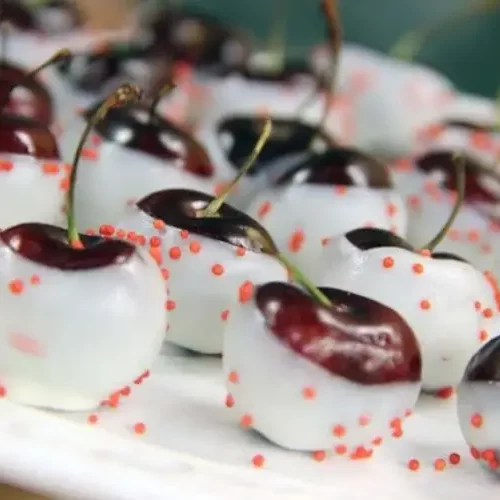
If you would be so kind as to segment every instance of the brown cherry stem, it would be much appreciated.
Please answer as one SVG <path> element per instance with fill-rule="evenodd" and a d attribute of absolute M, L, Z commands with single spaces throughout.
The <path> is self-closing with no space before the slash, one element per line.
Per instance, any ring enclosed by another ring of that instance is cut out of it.
<path fill-rule="evenodd" d="M 152 100 L 149 110 L 149 119 L 152 119 L 156 111 L 157 107 L 159 103 L 162 98 L 170 93 L 176 88 L 176 83 L 170 81 L 163 85 L 162 85 L 158 92 L 156 92 Z"/>
<path fill-rule="evenodd" d="M 232 181 L 217 198 L 210 202 L 202 212 L 200 217 L 217 217 L 220 209 L 229 195 L 240 180 L 252 167 L 266 144 L 272 132 L 272 122 L 270 118 L 266 119 L 260 136 L 252 152 L 238 173 Z"/>
<path fill-rule="evenodd" d="M 413 61 L 421 50 L 427 41 L 436 35 L 447 32 L 456 25 L 459 25 L 469 20 L 471 15 L 486 13 L 497 8 L 500 4 L 500 0 L 478 0 L 472 4 L 468 3 L 465 7 L 458 10 L 448 17 L 411 31 L 405 34 L 393 45 L 388 54 L 395 58 L 408 61 Z"/>
<path fill-rule="evenodd" d="M 27 74 L 22 78 L 18 81 L 12 84 L 8 89 L 0 102 L 0 110 L 3 110 L 7 105 L 9 103 L 10 95 L 15 88 L 24 84 L 31 82 L 38 73 L 42 71 L 46 68 L 54 64 L 59 63 L 71 57 L 71 53 L 69 49 L 65 48 L 58 51 L 51 57 L 39 66 Z"/>
<path fill-rule="evenodd" d="M 325 91 L 325 103 L 323 113 L 318 123 L 316 132 L 311 141 L 311 147 L 323 128 L 327 120 L 332 107 L 331 102 L 336 94 L 336 86 L 338 71 L 340 53 L 342 45 L 342 32 L 339 12 L 337 0 L 321 0 L 321 8 L 327 25 L 328 39 L 333 58 L 333 62 L 327 79 L 327 83 Z"/>
<path fill-rule="evenodd" d="M 76 224 L 75 215 L 74 199 L 77 176 L 77 172 L 82 150 L 91 131 L 97 123 L 105 118 L 109 110 L 114 107 L 121 107 L 129 103 L 138 101 L 142 94 L 142 90 L 136 86 L 131 84 L 123 84 L 108 97 L 88 121 L 76 149 L 71 170 L 67 200 L 67 235 L 69 244 L 76 248 L 81 248 L 82 244 L 80 240 Z"/>
<path fill-rule="evenodd" d="M 463 153 L 457 153 L 454 157 L 456 164 L 457 188 L 457 194 L 453 209 L 447 221 L 436 235 L 423 249 L 428 250 L 432 252 L 442 241 L 452 226 L 459 212 L 464 200 L 466 184 L 466 159 Z"/>

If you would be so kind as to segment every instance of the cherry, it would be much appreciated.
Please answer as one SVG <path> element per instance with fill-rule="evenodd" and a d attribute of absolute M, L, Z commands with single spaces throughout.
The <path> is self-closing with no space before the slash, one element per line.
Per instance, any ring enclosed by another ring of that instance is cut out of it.
<path fill-rule="evenodd" d="M 490 384 L 493 382 L 500 382 L 500 337 L 496 337 L 492 339 L 478 351 L 470 361 L 464 376 L 464 381 L 469 382 L 486 382 Z"/>
<path fill-rule="evenodd" d="M 389 231 L 378 228 L 359 228 L 346 233 L 344 236 L 352 245 L 362 251 L 368 251 L 377 248 L 398 248 L 412 252 L 418 251 L 405 240 Z M 432 252 L 429 256 L 434 259 L 447 260 L 454 260 L 469 263 L 460 257 L 450 253 L 444 252 Z"/>
<path fill-rule="evenodd" d="M 287 172 L 277 180 L 276 185 L 293 184 L 323 184 L 332 185 L 355 186 L 370 188 L 392 188 L 392 183 L 389 174 L 383 164 L 371 157 L 351 148 L 339 147 L 334 147 L 323 153 L 314 155 Z"/>
<path fill-rule="evenodd" d="M 208 156 L 203 147 L 196 141 L 187 132 L 151 111 L 150 107 L 138 103 L 124 108 L 116 108 L 110 109 L 105 119 L 96 124 L 95 129 L 98 134 L 108 141 L 117 143 L 124 147 L 139 151 L 158 158 L 166 160 L 178 159 L 182 160 L 182 168 L 198 176 L 209 177 L 213 174 L 213 169 Z M 87 111 L 84 115 L 87 120 L 94 115 L 98 106 Z"/>
<path fill-rule="evenodd" d="M 173 59 L 199 66 L 206 66 L 219 65 L 225 67 L 237 67 L 245 60 L 249 51 L 248 42 L 241 36 L 230 29 L 224 27 L 214 18 L 205 14 L 164 11 L 151 23 L 150 29 L 155 40 L 154 44 L 158 51 L 170 54 Z"/>
<path fill-rule="evenodd" d="M 215 198 L 209 195 L 195 191 L 182 189 L 175 189 L 156 192 L 144 198 L 137 203 L 137 207 L 152 218 L 162 220 L 166 224 L 189 232 L 207 237 L 252 251 L 268 253 L 274 255 L 277 251 L 271 238 L 263 227 L 248 215 L 226 204 L 221 204 L 218 217 L 207 217 L 203 215 L 204 211 Z"/>
<path fill-rule="evenodd" d="M 116 240 L 108 240 L 95 236 L 78 235 L 85 248 L 75 250 L 68 242 L 66 231 L 58 227 L 46 224 L 36 223 L 25 223 L 7 229 L 0 233 L 0 238 L 15 253 L 31 261 L 45 266 L 62 270 L 78 270 L 95 269 L 125 262 L 132 256 L 135 250 L 135 246 L 124 241 Z"/>
<path fill-rule="evenodd" d="M 258 175 L 271 162 L 276 160 L 285 155 L 307 151 L 309 146 L 317 133 L 316 127 L 295 120 L 279 119 L 273 119 L 273 132 L 260 156 L 258 161 L 248 173 L 249 176 Z M 240 117 L 225 119 L 219 126 L 218 135 L 220 141 L 230 143 L 226 152 L 230 164 L 236 167 L 249 155 L 262 129 L 262 120 L 254 117 Z M 331 139 L 321 131 L 318 138 L 325 147 L 333 145 Z"/>
<path fill-rule="evenodd" d="M 412 330 L 400 315 L 390 308 L 370 299 L 352 293 L 330 288 L 319 289 L 333 302 L 329 308 L 319 304 L 303 291 L 287 283 L 271 282 L 257 288 L 255 298 L 258 309 L 264 317 L 269 331 L 292 351 L 324 369 L 333 375 L 338 375 L 354 382 L 367 385 L 387 384 L 395 382 L 415 382 L 420 380 L 421 368 L 420 349 Z"/>
<path fill-rule="evenodd" d="M 0 153 L 29 155 L 36 158 L 45 159 L 60 159 L 59 149 L 55 137 L 46 124 L 30 118 L 2 113 L 0 116 Z"/>
<path fill-rule="evenodd" d="M 486 181 L 490 179 L 495 179 L 493 175 L 488 173 L 488 170 L 477 161 L 465 154 L 464 156 L 466 176 L 465 200 L 469 202 L 476 202 L 497 203 L 499 199 L 498 195 L 490 190 Z M 442 151 L 434 151 L 418 157 L 415 162 L 416 167 L 421 171 L 427 173 L 439 172 L 442 177 L 440 180 L 441 187 L 450 190 L 456 190 L 455 161 L 456 152 L 444 150 Z"/>

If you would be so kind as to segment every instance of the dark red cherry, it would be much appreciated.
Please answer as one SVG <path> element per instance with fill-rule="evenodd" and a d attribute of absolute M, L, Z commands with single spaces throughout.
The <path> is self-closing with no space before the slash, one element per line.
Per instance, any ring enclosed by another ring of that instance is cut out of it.
<path fill-rule="evenodd" d="M 249 54 L 249 45 L 245 38 L 238 33 L 224 26 L 215 18 L 205 14 L 193 12 L 175 12 L 170 10 L 161 12 L 152 22 L 150 27 L 154 38 L 157 49 L 172 56 L 176 60 L 199 66 L 210 66 L 239 67 Z"/>
<path fill-rule="evenodd" d="M 18 30 L 27 31 L 36 31 L 36 21 L 33 10 L 30 9 L 21 2 L 13 0 L 3 0 L 1 3 L 2 10 L 1 15 L 1 21 L 10 24 Z"/>
<path fill-rule="evenodd" d="M 106 117 L 95 126 L 96 132 L 107 141 L 114 142 L 124 147 L 138 151 L 163 160 L 181 160 L 182 168 L 198 176 L 209 177 L 213 174 L 213 169 L 208 155 L 201 145 L 194 140 L 187 132 L 155 113 L 151 115 L 148 107 L 139 103 L 124 107 L 110 109 Z M 84 113 L 88 120 L 95 114 L 100 104 Z"/>
<path fill-rule="evenodd" d="M 494 191 L 488 188 L 488 181 L 496 182 L 492 177 L 487 174 L 479 162 L 469 156 L 465 155 L 466 182 L 465 191 L 465 200 L 469 202 L 497 203 L 500 198 Z M 451 190 L 456 190 L 456 167 L 457 161 L 455 152 L 446 150 L 434 151 L 421 156 L 416 159 L 415 164 L 419 170 L 428 174 L 435 172 L 439 172 L 442 176 L 440 183 L 440 187 Z"/>
<path fill-rule="evenodd" d="M 94 236 L 79 235 L 84 245 L 84 249 L 74 249 L 68 243 L 66 231 L 61 228 L 51 225 L 35 223 L 25 223 L 6 229 L 0 233 L 0 237 L 4 244 L 8 245 L 12 251 L 30 261 L 49 267 L 67 271 L 93 269 L 124 263 L 131 257 L 135 250 L 134 246 L 128 242 L 117 240 L 109 240 Z"/>
<path fill-rule="evenodd" d="M 252 251 L 267 253 L 275 255 L 277 251 L 272 239 L 264 228 L 250 216 L 224 203 L 219 211 L 219 217 L 202 217 L 203 211 L 215 197 L 193 190 L 179 189 L 171 190 L 165 190 L 150 194 L 137 203 L 137 207 L 152 218 L 162 220 L 165 224 L 209 238 L 223 242 Z"/>
<path fill-rule="evenodd" d="M 483 382 L 496 383 L 496 386 L 500 380 L 500 337 L 497 336 L 485 344 L 473 357 L 470 361 L 464 375 L 464 381 L 471 382 Z"/>
<path fill-rule="evenodd" d="M 418 382 L 421 378 L 421 357 L 418 342 L 412 330 L 401 316 L 389 307 L 368 298 L 348 292 L 331 288 L 321 288 L 322 292 L 332 301 L 333 305 L 326 309 L 305 292 L 291 284 L 279 282 L 271 282 L 257 287 L 255 298 L 257 306 L 264 318 L 269 331 L 289 349 L 330 373 L 363 385 L 377 385 L 398 382 Z"/>
<path fill-rule="evenodd" d="M 366 251 L 377 248 L 398 248 L 412 252 L 415 252 L 415 248 L 402 238 L 387 230 L 379 228 L 359 228 L 348 232 L 344 236 L 352 245 L 362 251 Z M 469 262 L 454 254 L 446 252 L 433 252 L 431 255 L 432 258 L 440 260 L 451 260 L 463 262 L 469 264 Z"/>
<path fill-rule="evenodd" d="M 0 115 L 0 153 L 28 155 L 40 159 L 54 159 L 59 160 L 60 156 L 57 142 L 53 134 L 45 124 L 33 119 L 21 116 L 12 115 L 4 113 Z"/>
<path fill-rule="evenodd" d="M 317 128 L 295 120 L 273 119 L 272 133 L 270 137 L 254 165 L 247 175 L 254 176 L 261 172 L 272 162 L 277 160 L 286 155 L 308 151 L 309 147 L 317 132 Z M 220 125 L 218 131 L 219 141 L 231 165 L 238 169 L 242 166 L 254 148 L 262 132 L 263 121 L 254 117 L 240 117 L 224 120 Z M 332 146 L 332 140 L 322 132 L 318 135 L 318 139 L 325 147 Z"/>
<path fill-rule="evenodd" d="M 318 184 L 352 186 L 392 189 L 392 183 L 388 171 L 384 165 L 375 159 L 353 148 L 341 147 L 334 147 L 324 152 L 313 155 L 287 172 L 277 180 L 277 185 L 294 184 Z"/>
<path fill-rule="evenodd" d="M 414 252 L 414 248 L 402 238 L 386 230 L 378 228 L 360 228 L 347 232 L 344 236 L 349 242 L 361 251 L 367 251 L 375 248 L 388 247 L 399 248 Z"/>
<path fill-rule="evenodd" d="M 22 114 L 38 120 L 49 125 L 53 122 L 53 103 L 51 95 L 47 89 L 36 77 L 25 80 L 28 72 L 21 68 L 4 61 L 0 63 L 0 103 L 9 93 L 11 97 L 7 105 L 3 111 L 8 111 L 17 114 Z M 24 92 L 27 96 L 22 100 L 23 108 L 18 107 L 19 99 L 14 99 L 15 92 Z M 27 108 L 30 112 L 24 107 L 24 99 L 26 100 Z"/>

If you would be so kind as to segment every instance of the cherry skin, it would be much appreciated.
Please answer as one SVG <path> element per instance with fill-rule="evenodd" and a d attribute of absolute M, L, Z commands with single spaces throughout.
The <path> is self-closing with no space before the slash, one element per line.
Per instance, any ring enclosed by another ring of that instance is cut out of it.
<path fill-rule="evenodd" d="M 413 332 L 401 316 L 391 309 L 375 301 L 352 293 L 330 288 L 320 289 L 333 303 L 329 309 L 319 304 L 303 291 L 288 283 L 272 282 L 258 287 L 255 296 L 257 307 L 264 317 L 269 331 L 292 351 L 326 370 L 331 374 L 340 376 L 354 382 L 365 385 L 388 384 L 394 382 L 418 382 L 421 376 L 421 362 L 419 345 Z M 328 345 L 329 340 L 334 346 Z"/>
<path fill-rule="evenodd" d="M 24 31 L 36 31 L 36 20 L 33 14 L 33 11 L 21 3 L 13 0 L 4 0 L 2 3 L 2 11 L 1 16 L 2 22 L 6 22 L 9 23 L 17 29 Z"/>
<path fill-rule="evenodd" d="M 4 113 L 0 115 L 0 153 L 28 155 L 35 158 L 60 160 L 60 156 L 59 151 L 55 137 L 46 125 L 33 119 L 21 116 L 12 115 Z"/>
<path fill-rule="evenodd" d="M 500 382 L 500 337 L 493 338 L 486 344 L 474 355 L 469 364 L 464 375 L 464 382 L 485 382 L 489 383 L 496 382 L 496 383 Z"/>
<path fill-rule="evenodd" d="M 323 153 L 317 154 L 294 167 L 277 180 L 277 185 L 300 184 L 340 185 L 344 186 L 391 189 L 392 185 L 389 174 L 383 164 L 355 149 L 342 147 L 334 147 Z"/>
<path fill-rule="evenodd" d="M 126 262 L 134 254 L 135 248 L 132 244 L 119 240 L 108 240 L 95 236 L 79 235 L 85 248 L 79 249 L 72 248 L 68 243 L 66 231 L 61 228 L 47 224 L 35 223 L 25 223 L 6 229 L 0 233 L 0 237 L 4 244 L 8 245 L 11 250 L 24 258 L 41 265 L 66 271 L 77 270 L 95 269 Z"/>
<path fill-rule="evenodd" d="M 198 176 L 207 178 L 212 176 L 213 168 L 207 154 L 201 146 L 192 140 L 189 134 L 170 122 L 162 118 L 155 113 L 151 116 L 148 107 L 141 104 L 136 104 L 122 108 L 114 108 L 110 109 L 105 119 L 101 120 L 95 127 L 96 132 L 107 141 L 115 142 L 124 147 L 138 151 L 163 160 L 182 160 L 182 168 Z M 98 109 L 98 105 L 85 113 L 85 118 L 90 119 Z M 183 151 L 175 150 L 170 143 L 181 143 Z"/>
<path fill-rule="evenodd" d="M 152 193 L 138 202 L 136 207 L 153 218 L 162 220 L 165 224 L 203 236 L 252 251 L 274 254 L 278 253 L 271 238 L 265 229 L 251 217 L 227 204 L 223 204 L 219 211 L 219 217 L 203 217 L 202 213 L 209 203 L 214 200 L 212 196 L 192 190 L 182 189 L 172 189 Z"/>
<path fill-rule="evenodd" d="M 273 131 L 258 159 L 247 175 L 251 177 L 261 173 L 265 166 L 285 155 L 304 152 L 308 150 L 309 146 L 317 133 L 316 127 L 295 120 L 279 119 L 273 119 Z M 218 135 L 221 141 L 230 136 L 232 144 L 226 154 L 231 165 L 240 167 L 251 153 L 261 134 L 262 120 L 251 117 L 225 119 L 219 126 Z M 327 146 L 333 146 L 332 140 L 322 132 L 317 137 Z"/>
<path fill-rule="evenodd" d="M 18 89 L 23 89 L 29 93 L 33 111 L 29 116 L 49 125 L 53 122 L 53 102 L 50 93 L 47 89 L 36 77 L 23 81 L 28 74 L 26 70 L 4 61 L 0 63 L 0 99 L 4 99 L 7 94 L 13 93 Z M 12 105 L 10 102 L 5 108 L 17 114 L 16 110 L 12 110 Z M 22 80 L 22 85 L 15 85 L 20 83 Z"/>
<path fill-rule="evenodd" d="M 443 174 L 442 187 L 449 190 L 456 190 L 456 165 L 455 152 L 451 151 L 434 151 L 418 157 L 415 162 L 417 169 L 424 173 L 439 172 Z M 466 155 L 465 156 L 466 181 L 464 198 L 466 202 L 475 202 L 498 203 L 499 199 L 495 194 L 486 188 L 484 184 L 480 181 L 481 177 L 488 177 L 477 161 Z"/>

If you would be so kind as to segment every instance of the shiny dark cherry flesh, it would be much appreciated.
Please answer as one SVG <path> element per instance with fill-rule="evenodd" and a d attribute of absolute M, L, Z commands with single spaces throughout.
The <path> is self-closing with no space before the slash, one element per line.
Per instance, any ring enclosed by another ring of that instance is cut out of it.
<path fill-rule="evenodd" d="M 11 115 L 4 113 L 0 115 L 0 153 L 28 155 L 38 159 L 49 159 L 60 160 L 60 156 L 58 146 L 55 137 L 46 125 L 33 119 L 21 116 Z"/>
<path fill-rule="evenodd" d="M 500 382 L 500 337 L 496 337 L 492 339 L 475 354 L 469 363 L 464 376 L 464 380 L 470 382 L 496 382 L 496 383 Z"/>
<path fill-rule="evenodd" d="M 289 154 L 299 153 L 307 151 L 317 131 L 315 127 L 293 120 L 273 119 L 273 131 L 258 159 L 247 175 L 254 176 L 261 172 L 269 163 Z M 252 117 L 246 118 L 231 118 L 224 121 L 219 127 L 218 133 L 219 141 L 223 141 L 224 134 L 230 136 L 232 143 L 226 155 L 231 165 L 239 169 L 251 153 L 262 131 L 263 122 Z M 332 145 L 332 141 L 321 132 L 319 139 L 327 146 Z"/>
<path fill-rule="evenodd" d="M 456 165 L 459 160 L 455 159 L 456 153 L 452 151 L 436 151 L 419 157 L 415 162 L 416 167 L 423 172 L 428 173 L 435 171 L 443 172 L 444 176 L 441 187 L 451 190 L 456 190 L 457 187 L 456 182 Z M 466 175 L 465 197 L 466 201 L 475 202 L 498 203 L 499 197 L 481 185 L 478 177 L 487 175 L 476 160 L 475 160 L 466 155 L 465 159 Z"/>
<path fill-rule="evenodd" d="M 340 376 L 353 382 L 365 385 L 376 385 L 397 382 L 418 382 L 421 376 L 421 362 L 419 346 L 414 333 L 401 316 L 391 309 L 375 301 L 352 293 L 330 288 L 321 289 L 333 303 L 332 307 L 326 308 L 318 304 L 311 296 L 293 285 L 279 282 L 271 282 L 257 288 L 255 298 L 257 306 L 264 317 L 269 331 L 292 351 L 325 369 L 331 374 Z M 328 345 L 328 340 L 334 341 L 334 348 Z M 369 368 L 376 365 L 377 369 Z"/>
<path fill-rule="evenodd" d="M 156 114 L 150 116 L 148 107 L 142 104 L 138 104 L 125 107 L 110 109 L 105 119 L 101 120 L 95 127 L 96 132 L 107 141 L 115 142 L 124 147 L 144 153 L 166 161 L 170 160 L 183 159 L 183 169 L 202 177 L 210 177 L 213 173 L 213 168 L 206 152 L 184 131 Z M 170 148 L 162 138 L 162 134 L 182 143 L 185 153 L 183 154 Z M 94 115 L 99 105 L 85 112 L 85 116 L 88 120 Z"/>
<path fill-rule="evenodd" d="M 24 80 L 28 73 L 21 68 L 6 62 L 0 62 L 0 100 L 4 99 L 7 94 L 11 93 L 15 85 L 21 83 L 14 88 L 24 89 L 29 92 L 34 112 L 32 117 L 48 125 L 52 124 L 53 118 L 53 103 L 52 98 L 48 90 L 36 78 L 25 81 Z M 16 114 L 15 110 L 11 111 Z M 9 109 L 8 105 L 5 109 Z"/>
<path fill-rule="evenodd" d="M 415 248 L 402 238 L 386 230 L 378 228 L 360 228 L 347 232 L 344 236 L 353 246 L 362 251 L 366 251 L 377 248 L 399 248 L 411 252 L 415 252 Z M 432 259 L 445 260 L 451 260 L 470 263 L 464 259 L 451 253 L 443 252 L 436 252 L 431 254 Z"/>
<path fill-rule="evenodd" d="M 220 217 L 210 217 L 206 218 L 198 216 L 214 198 L 209 195 L 192 190 L 180 189 L 171 189 L 150 194 L 137 203 L 137 207 L 152 218 L 162 220 L 165 224 L 209 238 L 223 242 L 255 252 L 276 253 L 277 251 L 271 238 L 265 229 L 257 222 L 246 214 L 224 203 L 219 212 Z"/>
<path fill-rule="evenodd" d="M 8 245 L 12 251 L 30 261 L 52 268 L 63 270 L 72 271 L 91 269 L 95 269 L 125 262 L 131 257 L 135 250 L 133 245 L 125 241 L 104 239 L 97 236 L 79 235 L 85 248 L 81 249 L 75 249 L 68 245 L 66 230 L 52 225 L 33 223 L 25 223 L 7 229 L 1 232 L 0 236 L 4 244 Z"/>
<path fill-rule="evenodd" d="M 358 186 L 370 188 L 383 188 L 388 189 L 392 188 L 392 183 L 388 172 L 384 165 L 373 158 L 351 148 L 333 147 L 323 153 L 313 155 L 287 172 L 277 180 L 276 185 L 303 184 L 338 185 L 343 186 Z"/>

